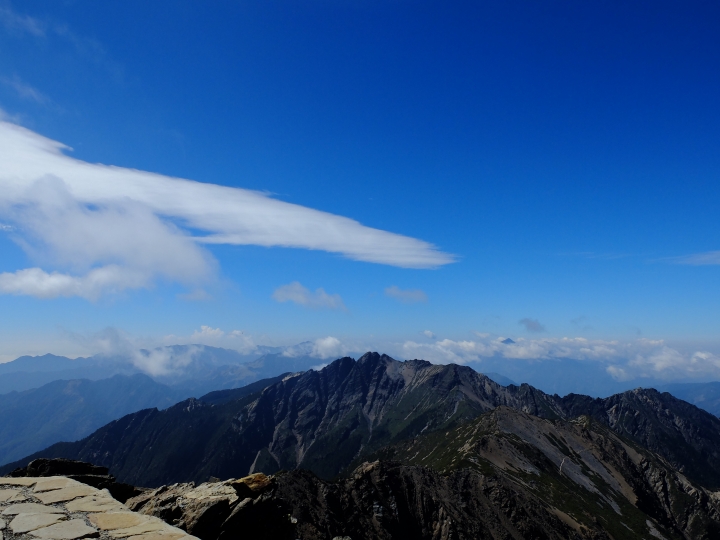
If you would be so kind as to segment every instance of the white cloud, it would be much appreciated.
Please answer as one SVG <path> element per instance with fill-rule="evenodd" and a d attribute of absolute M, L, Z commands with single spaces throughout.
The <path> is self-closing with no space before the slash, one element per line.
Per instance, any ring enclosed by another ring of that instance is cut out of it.
<path fill-rule="evenodd" d="M 317 339 L 314 343 L 311 355 L 318 358 L 323 359 L 333 358 L 333 359 L 341 357 L 345 354 L 345 348 L 340 340 L 334 337 L 328 336 L 328 337 Z"/>
<path fill-rule="evenodd" d="M 82 277 L 75 277 L 56 272 L 48 273 L 39 268 L 31 268 L 17 271 L 13 273 L 5 272 L 0 274 L 0 293 L 5 294 L 33 296 L 37 298 L 46 299 L 76 296 L 95 301 L 102 293 L 117 292 L 130 288 L 138 288 L 146 285 L 147 276 L 122 269 L 114 264 L 92 270 Z"/>
<path fill-rule="evenodd" d="M 430 339 L 435 339 L 436 335 L 431 331 L 429 330 L 425 330 L 421 332 L 421 334 Z"/>
<path fill-rule="evenodd" d="M 159 278 L 195 287 L 213 276 L 215 262 L 202 244 L 226 244 L 289 247 L 319 250 L 340 254 L 350 259 L 408 268 L 431 268 L 454 262 L 454 257 L 421 240 L 367 227 L 351 219 L 276 200 L 261 192 L 197 182 L 131 169 L 84 162 L 65 155 L 67 147 L 12 123 L 0 121 L 0 218 L 17 228 L 18 241 L 34 257 L 66 275 L 68 283 L 87 280 L 91 270 L 114 265 L 117 272 L 127 272 L 133 279 L 109 282 L 110 290 L 118 290 L 125 281 L 130 288 L 149 287 Z M 60 296 L 84 288 L 68 284 Z"/>
<path fill-rule="evenodd" d="M 394 285 L 385 289 L 385 295 L 405 303 L 410 303 L 427 302 L 427 296 L 424 291 L 417 289 L 413 289 L 403 290 Z"/>
<path fill-rule="evenodd" d="M 192 334 L 191 339 L 195 340 L 214 339 L 223 337 L 225 334 L 225 332 L 219 328 L 214 328 L 204 325 L 200 327 L 200 331 L 196 331 Z"/>
<path fill-rule="evenodd" d="M 274 291 L 272 298 L 281 303 L 288 302 L 292 302 L 310 308 L 316 308 L 338 309 L 342 310 L 346 309 L 341 297 L 337 294 L 330 295 L 321 288 L 319 288 L 313 293 L 298 282 L 294 282 L 280 287 Z"/>

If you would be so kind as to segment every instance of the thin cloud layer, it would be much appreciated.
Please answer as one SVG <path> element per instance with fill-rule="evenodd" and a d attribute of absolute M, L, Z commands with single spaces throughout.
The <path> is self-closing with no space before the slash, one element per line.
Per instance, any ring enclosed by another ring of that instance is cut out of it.
<path fill-rule="evenodd" d="M 424 291 L 417 289 L 410 289 L 404 290 L 394 285 L 385 289 L 385 295 L 404 303 L 412 303 L 427 302 L 427 296 Z"/>
<path fill-rule="evenodd" d="M 345 306 L 339 294 L 327 294 L 323 288 L 318 288 L 314 293 L 296 281 L 282 286 L 275 290 L 272 296 L 274 300 L 282 303 L 287 302 L 291 302 L 305 307 L 317 309 L 323 308 L 345 310 Z"/>
<path fill-rule="evenodd" d="M 684 256 L 673 259 L 677 264 L 680 264 L 696 266 L 715 265 L 720 265 L 720 251 L 712 251 L 706 252 Z"/>
<path fill-rule="evenodd" d="M 29 294 L 45 298 L 72 296 L 95 298 L 106 291 L 150 287 L 158 278 L 193 286 L 213 278 L 216 263 L 202 244 L 226 244 L 300 248 L 336 253 L 350 259 L 407 268 L 433 268 L 454 262 L 454 257 L 421 240 L 365 226 L 352 219 L 277 200 L 263 193 L 182 179 L 131 169 L 84 162 L 65 155 L 68 147 L 14 124 L 0 120 L 0 220 L 15 228 L 13 238 L 44 267 L 3 273 L 0 291 L 15 294 Z M 90 274 L 99 270 L 116 276 L 103 285 Z"/>
<path fill-rule="evenodd" d="M 545 327 L 536 319 L 524 318 L 519 321 L 519 324 L 525 327 L 528 332 L 533 332 L 537 333 L 545 331 Z"/>

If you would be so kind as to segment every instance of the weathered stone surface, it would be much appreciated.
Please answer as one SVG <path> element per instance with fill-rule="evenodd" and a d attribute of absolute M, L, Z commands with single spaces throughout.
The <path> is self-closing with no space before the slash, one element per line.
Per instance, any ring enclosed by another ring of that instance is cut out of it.
<path fill-rule="evenodd" d="M 98 531 L 91 527 L 87 526 L 83 519 L 73 519 L 30 532 L 30 534 L 43 540 L 75 540 L 83 538 L 95 537 L 99 536 Z"/>
<path fill-rule="evenodd" d="M 153 532 L 137 536 L 133 536 L 131 540 L 177 540 L 181 538 L 193 538 L 180 531 L 176 532 Z"/>
<path fill-rule="evenodd" d="M 107 513 L 102 513 L 89 516 L 89 519 L 92 524 L 103 530 L 123 529 L 136 526 L 150 521 L 149 517 L 132 512 L 109 512 Z"/>
<path fill-rule="evenodd" d="M 65 477 L 47 477 L 49 478 L 38 479 L 33 491 L 36 493 L 60 489 L 78 485 L 82 485 L 80 483 Z"/>
<path fill-rule="evenodd" d="M 0 491 L 0 502 L 7 502 L 19 495 L 21 495 L 20 491 L 16 489 L 4 489 Z"/>
<path fill-rule="evenodd" d="M 52 504 L 67 501 L 96 493 L 96 490 L 89 486 L 78 484 L 72 486 L 42 493 L 36 493 L 34 496 L 45 504 Z"/>
<path fill-rule="evenodd" d="M 1 515 L 15 515 L 23 513 L 64 513 L 62 509 L 50 506 L 48 506 L 36 503 L 17 503 L 19 504 L 14 504 L 4 509 Z"/>
<path fill-rule="evenodd" d="M 10 528 L 14 534 L 19 534 L 24 533 L 52 525 L 66 519 L 65 515 L 61 514 L 18 514 L 12 521 L 10 524 Z"/>
<path fill-rule="evenodd" d="M 153 520 L 149 519 L 145 522 L 132 527 L 121 529 L 116 529 L 108 531 L 110 535 L 115 538 L 121 538 L 132 537 L 137 535 L 163 531 L 171 532 L 174 528 L 172 528 L 160 520 Z"/>
<path fill-rule="evenodd" d="M 0 484 L 0 510 L 5 517 L 0 520 L 0 531 L 6 529 L 5 538 L 9 535 L 12 540 L 77 540 L 102 536 L 103 540 L 197 540 L 196 538 L 154 516 L 144 515 L 129 511 L 127 507 L 112 497 L 109 492 L 65 478 L 42 478 L 21 477 L 4 479 L 13 482 Z M 199 495 L 213 493 L 236 497 L 235 490 L 225 483 L 209 490 L 201 489 Z M 12 502 L 16 497 L 37 498 L 48 504 Z M 89 526 L 87 520 L 99 527 Z"/>
<path fill-rule="evenodd" d="M 37 482 L 38 478 L 12 478 L 0 477 L 0 485 L 26 486 L 32 486 Z"/>
<path fill-rule="evenodd" d="M 247 497 L 254 497 L 271 488 L 274 482 L 271 478 L 262 473 L 255 473 L 237 480 L 229 484 L 236 490 L 239 499 L 243 499 Z"/>
<path fill-rule="evenodd" d="M 97 495 L 92 495 L 73 500 L 66 503 L 66 508 L 71 512 L 118 512 L 127 511 L 127 507 L 109 496 Z"/>

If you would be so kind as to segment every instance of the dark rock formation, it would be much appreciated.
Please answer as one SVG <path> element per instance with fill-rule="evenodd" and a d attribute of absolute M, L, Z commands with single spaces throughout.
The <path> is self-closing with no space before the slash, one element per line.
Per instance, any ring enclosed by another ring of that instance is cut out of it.
<path fill-rule="evenodd" d="M 349 477 L 330 483 L 305 470 L 281 472 L 272 477 L 259 474 L 240 480 L 201 484 L 176 484 L 148 492 L 127 502 L 132 509 L 161 518 L 205 540 L 243 538 L 252 530 L 251 537 L 313 540 L 349 537 L 354 540 L 387 539 L 604 539 L 627 540 L 645 538 L 708 540 L 720 538 L 720 496 L 692 483 L 658 456 L 613 433 L 610 429 L 586 416 L 575 421 L 545 420 L 503 406 L 455 429 L 424 435 L 380 450 L 380 461 L 361 464 Z M 274 527 L 270 536 L 264 528 L 269 524 Z"/>

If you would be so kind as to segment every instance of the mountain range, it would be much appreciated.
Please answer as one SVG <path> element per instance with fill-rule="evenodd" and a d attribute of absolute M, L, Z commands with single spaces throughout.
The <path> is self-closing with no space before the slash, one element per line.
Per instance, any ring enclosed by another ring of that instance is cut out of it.
<path fill-rule="evenodd" d="M 153 486 L 182 481 L 202 482 L 211 476 L 220 478 L 239 477 L 257 471 L 271 473 L 284 469 L 306 469 L 327 480 L 342 475 L 381 448 L 429 432 L 454 429 L 501 405 L 548 420 L 567 420 L 585 415 L 656 454 L 688 478 L 710 489 L 720 488 L 720 419 L 666 393 L 638 389 L 602 399 L 572 394 L 564 397 L 548 395 L 530 386 L 503 386 L 465 366 L 432 364 L 424 361 L 399 362 L 385 355 L 370 352 L 358 360 L 343 357 L 320 370 L 289 375 L 256 393 L 217 404 L 191 398 L 162 411 L 150 408 L 113 421 L 82 440 L 72 443 L 59 443 L 2 469 L 7 471 L 35 457 L 61 457 L 92 462 L 109 468 L 122 481 L 137 485 Z"/>

